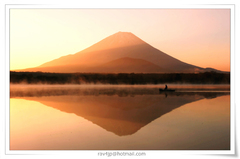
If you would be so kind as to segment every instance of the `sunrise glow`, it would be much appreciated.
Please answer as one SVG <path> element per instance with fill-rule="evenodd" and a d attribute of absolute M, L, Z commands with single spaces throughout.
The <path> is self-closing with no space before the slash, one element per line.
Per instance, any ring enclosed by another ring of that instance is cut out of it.
<path fill-rule="evenodd" d="M 205 68 L 210 67 L 224 71 L 230 71 L 230 9 L 10 9 L 10 70 L 22 69 L 39 66 L 44 63 L 60 57 L 78 52 L 117 32 L 121 31 L 130 32 L 137 36 L 147 43 L 169 55 L 178 59 L 184 62 Z"/>

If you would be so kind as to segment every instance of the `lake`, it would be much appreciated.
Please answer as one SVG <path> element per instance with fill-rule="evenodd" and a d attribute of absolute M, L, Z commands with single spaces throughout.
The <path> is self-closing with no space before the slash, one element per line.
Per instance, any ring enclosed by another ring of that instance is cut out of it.
<path fill-rule="evenodd" d="M 168 85 L 168 88 L 177 90 L 174 92 L 166 92 L 160 93 L 158 88 L 164 88 L 164 85 L 103 85 L 10 85 L 10 150 L 230 150 L 230 85 L 175 85 Z"/>

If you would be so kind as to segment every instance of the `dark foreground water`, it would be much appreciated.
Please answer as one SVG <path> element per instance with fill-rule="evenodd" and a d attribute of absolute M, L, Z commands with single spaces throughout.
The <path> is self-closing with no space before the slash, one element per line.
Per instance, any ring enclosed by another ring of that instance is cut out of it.
<path fill-rule="evenodd" d="M 122 86 L 114 86 L 92 85 L 88 86 L 64 85 L 45 86 L 47 85 L 11 85 L 10 92 L 10 150 L 113 150 L 215 150 L 230 150 L 230 96 L 229 85 L 169 85 L 170 88 L 176 89 L 177 92 L 159 93 L 158 88 L 164 88 L 164 85 Z"/>

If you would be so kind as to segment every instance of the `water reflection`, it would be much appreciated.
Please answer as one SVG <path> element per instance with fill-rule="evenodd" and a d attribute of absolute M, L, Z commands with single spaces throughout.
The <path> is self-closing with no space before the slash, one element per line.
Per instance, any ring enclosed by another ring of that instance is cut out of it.
<path fill-rule="evenodd" d="M 19 96 L 23 99 L 31 100 L 39 102 L 45 105 L 67 113 L 73 113 L 88 120 L 104 129 L 113 133 L 119 136 L 131 135 L 135 133 L 143 127 L 160 117 L 183 105 L 205 98 L 214 98 L 223 95 L 229 94 L 229 92 L 186 92 L 160 93 L 155 89 L 107 89 L 102 89 L 53 89 L 41 89 L 33 91 L 29 90 L 17 92 L 11 92 L 11 96 Z"/>
<path fill-rule="evenodd" d="M 230 150 L 230 93 L 228 90 L 192 89 L 186 90 L 182 89 L 175 92 L 159 93 L 158 87 L 120 87 L 116 88 L 110 87 L 99 87 L 91 86 L 87 87 L 63 86 L 51 86 L 47 87 L 37 86 L 20 86 L 15 88 L 11 87 L 10 112 L 10 149 L 13 150 Z"/>

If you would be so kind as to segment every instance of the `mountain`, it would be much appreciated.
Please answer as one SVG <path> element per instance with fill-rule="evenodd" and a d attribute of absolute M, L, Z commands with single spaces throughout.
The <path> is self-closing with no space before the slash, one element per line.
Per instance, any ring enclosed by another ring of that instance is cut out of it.
<path fill-rule="evenodd" d="M 120 72 L 129 73 L 133 73 L 131 72 L 138 73 L 160 73 L 165 71 L 167 70 L 163 69 L 157 65 L 154 64 L 145 60 L 140 59 L 136 59 L 127 57 L 124 57 L 107 63 L 99 66 L 97 72 L 99 72 L 103 71 L 109 73 L 122 73 Z"/>
<path fill-rule="evenodd" d="M 63 112 L 69 113 L 73 113 L 99 126 L 108 131 L 120 136 L 132 135 L 138 131 L 143 127 L 147 125 L 156 119 L 173 110 L 185 104 L 199 100 L 204 98 L 200 96 L 191 95 L 193 96 L 172 95 L 174 96 L 169 95 L 166 99 L 165 95 L 154 95 L 148 96 L 142 95 L 130 96 L 123 97 L 115 96 L 107 96 L 103 95 L 95 96 L 70 96 L 67 95 L 63 96 L 42 96 L 41 98 L 37 97 L 23 97 L 23 99 L 36 101 L 41 103 L 45 105 L 59 110 Z"/>
<path fill-rule="evenodd" d="M 205 69 L 189 64 L 183 62 L 175 58 L 170 56 L 163 52 L 153 47 L 139 38 L 133 34 L 129 32 L 118 32 L 79 52 L 58 58 L 54 60 L 45 63 L 37 67 L 21 70 L 22 71 L 32 71 L 55 72 L 64 72 L 68 73 L 77 72 L 108 73 L 109 72 L 114 73 L 126 73 L 130 72 L 137 73 L 157 73 L 161 72 L 168 73 L 177 73 L 175 72 L 185 73 L 202 72 L 206 71 Z"/>
<path fill-rule="evenodd" d="M 28 90 L 22 94 L 21 98 L 28 100 L 36 101 L 45 105 L 67 113 L 72 113 L 89 121 L 92 123 L 97 125 L 108 131 L 120 136 L 132 135 L 156 119 L 160 118 L 166 114 L 186 104 L 200 100 L 205 99 L 215 98 L 226 94 L 226 92 L 198 92 L 192 93 L 186 92 L 176 93 L 162 94 L 153 94 L 149 95 L 148 92 L 137 92 L 128 94 L 129 90 L 125 92 L 128 93 L 123 96 L 119 96 L 121 93 L 121 91 L 117 89 L 112 95 L 107 95 L 103 93 L 103 90 L 93 89 L 87 89 L 89 94 L 84 93 L 85 91 L 74 94 L 68 95 L 69 91 L 64 91 L 61 89 L 56 89 L 53 91 L 61 93 L 57 95 L 52 94 L 47 91 L 53 89 L 48 87 L 49 88 L 44 89 L 45 93 L 39 96 L 32 96 L 31 93 L 32 90 Z"/>

